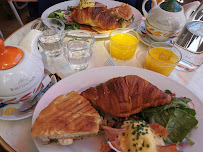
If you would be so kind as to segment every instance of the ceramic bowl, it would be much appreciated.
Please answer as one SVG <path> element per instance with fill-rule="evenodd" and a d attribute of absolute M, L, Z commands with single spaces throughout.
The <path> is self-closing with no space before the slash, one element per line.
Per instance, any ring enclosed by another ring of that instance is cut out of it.
<path fill-rule="evenodd" d="M 164 42 L 170 40 L 168 39 L 172 39 L 176 37 L 177 37 L 180 32 L 180 30 L 176 31 L 172 31 L 162 30 L 154 27 L 150 24 L 149 23 L 147 20 L 141 20 L 138 25 L 139 29 L 144 32 L 148 34 L 149 37 L 156 41 L 160 42 Z M 145 30 L 143 31 L 143 28 L 140 27 L 141 22 L 144 22 L 145 26 Z"/>
<path fill-rule="evenodd" d="M 145 21 L 144 21 L 147 34 L 154 40 L 156 41 L 163 42 L 168 41 L 170 39 L 177 37 L 180 32 L 180 30 L 176 31 L 168 31 L 159 29 L 154 27 L 150 24 L 149 23 L 146 19 Z"/>
<path fill-rule="evenodd" d="M 31 100 L 38 94 L 41 89 L 42 85 L 42 82 L 38 82 L 37 84 L 30 89 L 25 92 L 14 96 L 4 97 L 0 97 L 0 103 L 11 104 L 15 104 L 21 102 L 25 102 L 29 100 Z"/>

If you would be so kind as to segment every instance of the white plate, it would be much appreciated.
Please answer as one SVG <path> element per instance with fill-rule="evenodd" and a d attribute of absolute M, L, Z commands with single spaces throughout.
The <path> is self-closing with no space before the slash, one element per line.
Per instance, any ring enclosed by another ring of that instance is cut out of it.
<path fill-rule="evenodd" d="M 95 86 L 112 78 L 120 76 L 131 75 L 137 75 L 147 80 L 162 90 L 168 89 L 177 94 L 181 96 L 185 96 L 191 98 L 195 105 L 197 113 L 197 118 L 199 121 L 198 128 L 193 130 L 189 136 L 196 144 L 192 146 L 189 145 L 184 147 L 184 152 L 188 152 L 195 151 L 193 152 L 201 151 L 200 148 L 202 149 L 203 125 L 203 105 L 199 99 L 190 91 L 175 81 L 167 77 L 157 73 L 144 69 L 137 68 L 133 67 L 127 67 L 123 66 L 121 67 L 117 66 L 115 67 L 103 67 L 90 69 L 83 71 L 77 73 L 69 76 L 63 79 L 50 88 L 41 99 L 38 104 L 35 110 L 33 116 L 32 123 L 33 125 L 35 121 L 40 112 L 52 101 L 58 96 L 62 94 L 66 94 L 71 91 L 76 91 L 80 92 L 92 86 Z M 39 151 L 48 152 L 90 152 L 96 152 L 100 150 L 100 145 L 102 138 L 101 136 L 97 137 L 85 138 L 82 140 L 74 141 L 73 145 L 65 146 L 58 145 L 56 144 L 44 145 L 41 140 L 35 138 L 35 143 Z"/>
<path fill-rule="evenodd" d="M 48 17 L 50 13 L 58 9 L 67 9 L 67 6 L 76 6 L 78 5 L 80 0 L 75 0 L 71 1 L 68 1 L 60 3 L 57 4 L 50 7 L 43 12 L 41 18 L 43 19 Z M 131 28 L 135 28 L 137 24 L 138 20 L 140 20 L 142 17 L 141 13 L 136 8 L 132 7 L 131 7 L 134 15 L 134 22 L 128 26 L 126 27 Z M 107 6 L 107 8 L 110 8 L 118 6 L 122 4 L 123 4 L 123 3 L 115 1 L 105 0 L 96 0 L 94 1 L 99 2 Z M 109 36 L 109 34 L 94 34 L 95 38 L 104 38 Z"/>

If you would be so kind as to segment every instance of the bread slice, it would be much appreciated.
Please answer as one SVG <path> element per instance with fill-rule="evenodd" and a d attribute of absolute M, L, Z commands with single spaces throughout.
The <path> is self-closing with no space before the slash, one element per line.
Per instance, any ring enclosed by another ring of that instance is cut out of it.
<path fill-rule="evenodd" d="M 125 20 L 128 20 L 132 17 L 133 13 L 131 8 L 130 5 L 126 4 L 122 4 L 122 5 L 108 9 L 107 11 L 111 13 L 111 15 L 112 15 L 119 19 L 122 18 Z"/>
<path fill-rule="evenodd" d="M 92 107 L 89 101 L 74 91 L 73 91 L 65 95 L 61 95 L 54 99 L 46 108 L 41 111 L 34 124 L 31 133 L 32 138 L 39 137 L 44 141 L 47 142 L 57 139 L 61 143 L 59 144 L 67 145 L 72 143 L 74 139 L 79 139 L 86 136 L 95 135 L 99 132 L 99 125 L 101 121 L 100 116 L 96 110 Z"/>

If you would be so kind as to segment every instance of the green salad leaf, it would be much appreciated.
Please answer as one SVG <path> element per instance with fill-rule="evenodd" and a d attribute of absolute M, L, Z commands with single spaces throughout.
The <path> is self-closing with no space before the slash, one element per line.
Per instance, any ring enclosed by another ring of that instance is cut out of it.
<path fill-rule="evenodd" d="M 68 11 L 70 11 L 70 14 L 67 15 L 63 14 L 62 11 L 64 10 L 59 9 L 55 11 L 50 13 L 48 17 L 49 18 L 56 18 L 62 21 L 65 25 L 64 31 L 65 30 L 71 29 L 74 30 L 79 29 L 80 25 L 80 24 L 74 21 L 68 21 L 70 22 L 65 21 L 64 17 L 69 17 L 67 16 L 71 15 L 72 11 L 73 11 L 68 5 L 67 10 Z"/>
<path fill-rule="evenodd" d="M 193 145 L 193 141 L 187 137 L 188 133 L 190 133 L 192 129 L 196 127 L 198 123 L 198 121 L 195 116 L 197 112 L 186 104 L 192 100 L 190 98 L 182 97 L 184 98 L 179 98 L 172 96 L 172 101 L 169 103 L 162 106 L 148 108 L 141 111 L 141 117 L 146 121 L 150 123 L 157 123 L 161 125 L 166 128 L 169 132 L 168 138 L 167 138 L 166 142 L 171 143 L 177 143 L 181 142 L 185 138 Z M 172 95 L 173 93 L 169 90 L 164 91 L 168 94 Z"/>

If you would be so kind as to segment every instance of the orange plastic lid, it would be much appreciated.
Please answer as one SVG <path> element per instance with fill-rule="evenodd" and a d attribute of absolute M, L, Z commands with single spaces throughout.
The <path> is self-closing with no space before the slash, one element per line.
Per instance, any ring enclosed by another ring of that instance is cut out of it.
<path fill-rule="evenodd" d="M 23 54 L 22 50 L 16 47 L 9 46 L 5 47 L 4 42 L 1 38 L 0 40 L 0 70 L 5 70 L 13 67 L 18 64 L 21 60 L 23 56 Z"/>

